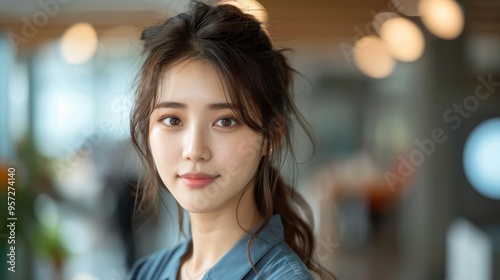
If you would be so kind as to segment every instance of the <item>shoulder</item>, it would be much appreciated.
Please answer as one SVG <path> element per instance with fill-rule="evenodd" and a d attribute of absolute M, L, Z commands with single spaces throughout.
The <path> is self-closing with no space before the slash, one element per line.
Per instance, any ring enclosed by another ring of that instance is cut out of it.
<path fill-rule="evenodd" d="M 173 264 L 177 258 L 181 258 L 178 256 L 183 254 L 179 254 L 181 249 L 184 245 L 186 244 L 182 243 L 173 248 L 164 249 L 155 253 L 141 258 L 136 261 L 130 270 L 127 276 L 126 280 L 152 279 L 156 279 L 160 277 L 160 275 L 167 275 L 171 273 L 177 273 L 174 270 Z M 172 270 L 171 272 L 168 270 Z"/>
<path fill-rule="evenodd" d="M 314 277 L 298 255 L 283 241 L 275 246 L 263 256 L 257 265 L 259 273 L 263 278 L 261 279 L 272 280 L 276 279 L 299 280 L 314 280 Z"/>

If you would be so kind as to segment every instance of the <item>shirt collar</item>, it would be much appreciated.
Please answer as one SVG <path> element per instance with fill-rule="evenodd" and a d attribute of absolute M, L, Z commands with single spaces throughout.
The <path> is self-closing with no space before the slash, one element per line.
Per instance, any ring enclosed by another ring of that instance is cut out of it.
<path fill-rule="evenodd" d="M 204 276 L 202 280 L 235 279 L 242 279 L 252 268 L 247 257 L 247 248 L 249 239 L 252 233 L 256 231 L 258 227 L 255 227 L 237 242 Z M 254 265 L 270 250 L 276 245 L 284 239 L 284 231 L 282 221 L 279 214 L 274 214 L 269 222 L 259 234 L 252 245 L 251 252 L 251 258 Z M 187 252 L 192 241 L 191 238 L 181 244 L 179 249 L 174 254 L 171 259 L 176 261 L 170 265 L 174 270 L 176 276 L 183 255 Z M 171 279 L 166 274 L 162 279 Z"/>
<path fill-rule="evenodd" d="M 248 241 L 252 233 L 256 231 L 258 227 L 255 227 L 234 245 L 231 250 L 208 271 L 203 278 L 203 280 L 222 279 L 242 279 L 252 268 L 252 267 L 247 258 L 247 251 Z M 270 250 L 277 244 L 284 239 L 284 234 L 283 225 L 279 214 L 274 214 L 270 221 L 260 233 L 253 243 L 251 250 L 251 258 L 254 265 Z"/>

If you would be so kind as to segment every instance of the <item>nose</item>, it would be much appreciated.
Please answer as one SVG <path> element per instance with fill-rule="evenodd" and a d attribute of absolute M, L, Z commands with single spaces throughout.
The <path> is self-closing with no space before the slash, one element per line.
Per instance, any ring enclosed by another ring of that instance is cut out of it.
<path fill-rule="evenodd" d="M 183 158 L 189 160 L 196 162 L 202 160 L 209 160 L 211 157 L 211 152 L 207 141 L 208 139 L 207 131 L 204 129 L 195 125 L 191 125 L 186 131 L 184 142 Z"/>

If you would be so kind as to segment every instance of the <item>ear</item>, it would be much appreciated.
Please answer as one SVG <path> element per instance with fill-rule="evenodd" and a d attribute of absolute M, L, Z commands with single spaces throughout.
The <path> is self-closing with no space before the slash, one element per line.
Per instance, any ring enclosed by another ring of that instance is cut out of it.
<path fill-rule="evenodd" d="M 261 156 L 266 156 L 269 154 L 269 150 L 268 152 L 266 148 L 267 146 L 267 140 L 264 139 L 262 144 L 261 149 L 262 149 Z"/>
<path fill-rule="evenodd" d="M 262 154 L 262 156 L 270 156 L 273 152 L 274 150 L 271 148 L 268 150 L 263 149 Z"/>
<path fill-rule="evenodd" d="M 262 156 L 269 156 L 274 152 L 276 152 L 281 145 L 284 138 L 286 132 L 285 129 L 283 129 L 278 132 L 280 133 L 275 134 L 276 139 L 275 139 L 274 143 L 271 144 L 269 148 L 267 148 L 268 141 L 266 140 L 263 141 L 262 150 Z"/>

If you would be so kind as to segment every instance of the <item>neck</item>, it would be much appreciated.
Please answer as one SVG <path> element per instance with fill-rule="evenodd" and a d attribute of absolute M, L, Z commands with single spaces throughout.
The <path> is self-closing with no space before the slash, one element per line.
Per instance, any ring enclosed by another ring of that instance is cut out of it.
<path fill-rule="evenodd" d="M 256 206 L 253 194 L 253 188 L 249 188 L 244 194 L 238 206 L 237 201 L 228 205 L 221 207 L 217 210 L 205 213 L 190 213 L 192 240 L 192 247 L 189 253 L 190 269 L 195 273 L 210 269 L 214 265 L 250 230 L 261 223 L 263 219 Z M 238 212 L 235 211 L 238 207 Z"/>

